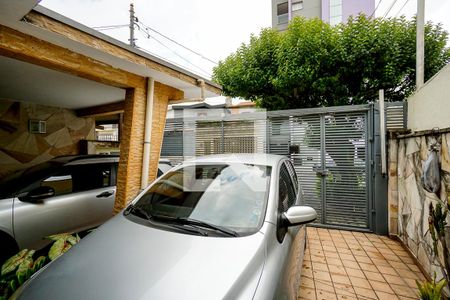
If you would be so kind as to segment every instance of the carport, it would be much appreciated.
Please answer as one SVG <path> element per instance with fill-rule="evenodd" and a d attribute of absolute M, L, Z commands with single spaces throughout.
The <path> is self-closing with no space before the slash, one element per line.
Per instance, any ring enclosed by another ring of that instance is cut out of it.
<path fill-rule="evenodd" d="M 121 123 L 120 156 L 115 207 L 116 212 L 123 208 L 125 204 L 137 194 L 140 189 L 155 178 L 160 153 L 168 101 L 220 95 L 221 88 L 207 80 L 158 58 L 136 49 L 37 5 L 37 0 L 12 1 L 0 0 L 0 91 L 0 177 L 11 170 L 45 161 L 59 155 L 80 154 L 80 141 L 94 138 L 95 118 L 121 114 L 124 118 Z"/>

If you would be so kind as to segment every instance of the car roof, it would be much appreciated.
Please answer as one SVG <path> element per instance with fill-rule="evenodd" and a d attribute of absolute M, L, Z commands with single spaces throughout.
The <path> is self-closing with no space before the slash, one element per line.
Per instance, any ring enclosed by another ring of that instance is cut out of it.
<path fill-rule="evenodd" d="M 287 158 L 285 156 L 270 154 L 263 154 L 259 153 L 255 154 L 245 153 L 240 154 L 224 154 L 210 155 L 198 157 L 189 160 L 184 163 L 188 164 L 195 163 L 215 163 L 219 162 L 228 163 L 243 163 L 250 164 L 271 166 L 273 167 L 277 166 L 280 161 Z"/>

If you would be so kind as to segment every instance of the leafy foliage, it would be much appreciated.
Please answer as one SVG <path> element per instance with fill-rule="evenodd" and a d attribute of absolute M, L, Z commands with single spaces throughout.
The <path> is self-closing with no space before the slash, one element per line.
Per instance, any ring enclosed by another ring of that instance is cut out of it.
<path fill-rule="evenodd" d="M 415 88 L 415 38 L 416 21 L 403 18 L 369 18 L 361 14 L 355 18 L 350 18 L 346 24 L 341 24 L 334 27 L 318 19 L 294 18 L 290 23 L 287 31 L 281 33 L 271 29 L 263 29 L 258 37 L 252 35 L 249 44 L 242 44 L 238 50 L 223 61 L 214 69 L 213 79 L 223 86 L 224 92 L 228 96 L 245 98 L 257 102 L 259 106 L 270 110 L 366 103 L 375 99 L 379 89 L 385 89 L 385 95 L 390 100 L 404 100 Z M 450 49 L 446 47 L 448 33 L 439 25 L 427 23 L 425 29 L 425 76 L 426 81 L 450 61 Z"/>
<path fill-rule="evenodd" d="M 1 267 L 0 280 L 0 300 L 5 300 L 9 298 L 11 294 L 15 292 L 20 285 L 21 285 L 46 264 L 49 260 L 53 260 L 57 258 L 68 250 L 80 240 L 79 235 L 74 236 L 69 234 L 59 234 L 48 237 L 49 240 L 55 241 L 49 251 L 48 258 L 44 256 L 40 256 L 35 260 L 32 258 L 36 251 L 32 250 L 24 249 L 7 260 Z"/>
<path fill-rule="evenodd" d="M 438 282 L 436 282 L 436 274 L 434 274 L 434 277 L 432 282 L 424 281 L 426 282 L 421 283 L 416 280 L 416 284 L 417 284 L 419 291 L 419 298 L 422 300 L 440 300 L 441 298 L 442 291 L 445 286 L 448 282 L 444 279 L 443 279 Z"/>

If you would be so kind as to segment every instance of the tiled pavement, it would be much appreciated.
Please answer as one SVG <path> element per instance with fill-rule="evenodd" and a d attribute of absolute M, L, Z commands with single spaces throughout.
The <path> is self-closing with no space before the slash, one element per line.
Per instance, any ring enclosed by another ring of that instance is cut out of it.
<path fill-rule="evenodd" d="M 308 238 L 302 272 L 300 292 L 300 299 L 417 299 L 417 290 L 415 279 L 424 280 L 424 276 L 409 255 L 399 243 L 387 237 L 373 234 L 338 230 L 332 230 L 308 227 L 307 232 Z"/>

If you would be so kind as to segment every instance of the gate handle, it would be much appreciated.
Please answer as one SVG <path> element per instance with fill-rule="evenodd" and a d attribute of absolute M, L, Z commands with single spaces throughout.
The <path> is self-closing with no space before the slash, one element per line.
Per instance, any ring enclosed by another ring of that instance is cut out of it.
<path fill-rule="evenodd" d="M 328 174 L 329 170 L 327 169 L 323 169 L 321 170 L 317 170 L 316 173 L 317 174 L 324 177 L 328 176 Z"/>

